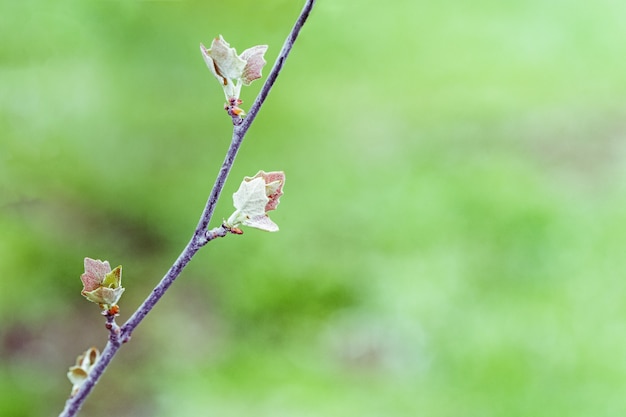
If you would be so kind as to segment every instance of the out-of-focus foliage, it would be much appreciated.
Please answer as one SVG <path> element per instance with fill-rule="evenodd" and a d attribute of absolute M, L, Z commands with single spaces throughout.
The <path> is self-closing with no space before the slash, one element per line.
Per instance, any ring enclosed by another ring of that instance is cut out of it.
<path fill-rule="evenodd" d="M 624 2 L 537 1 L 346 2 L 320 0 L 272 93 L 246 139 L 218 209 L 214 225 L 232 212 L 232 195 L 242 178 L 260 170 L 285 170 L 288 179 L 280 208 L 272 217 L 282 228 L 276 235 L 253 230 L 213 242 L 200 253 L 119 354 L 85 406 L 83 415 L 218 416 L 622 416 L 626 414 L 626 302 L 626 111 Z M 72 387 L 65 375 L 79 353 L 105 343 L 104 319 L 80 294 L 84 256 L 125 265 L 120 323 L 127 318 L 174 261 L 195 226 L 230 139 L 230 119 L 223 111 L 223 94 L 204 64 L 197 46 L 222 33 L 236 48 L 268 43 L 267 60 L 272 63 L 302 4 L 285 0 L 226 2 L 222 1 L 8 1 L 0 3 L 0 287 L 0 416 L 56 415 Z M 248 109 L 261 82 L 243 91 L 244 109 Z"/>

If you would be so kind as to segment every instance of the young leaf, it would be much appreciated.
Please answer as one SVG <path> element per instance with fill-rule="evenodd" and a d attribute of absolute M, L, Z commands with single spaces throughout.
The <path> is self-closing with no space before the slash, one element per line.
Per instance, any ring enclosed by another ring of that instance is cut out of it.
<path fill-rule="evenodd" d="M 241 79 L 244 85 L 250 85 L 255 80 L 261 78 L 262 74 L 262 69 L 266 63 L 264 55 L 268 48 L 268 45 L 257 45 L 244 51 L 240 56 L 246 63 L 242 73 Z"/>
<path fill-rule="evenodd" d="M 276 209 L 279 202 L 279 198 L 284 194 L 282 190 L 285 180 L 285 176 L 282 171 L 265 173 L 264 171 L 260 171 L 253 177 L 245 177 L 238 190 L 233 196 L 233 202 L 236 210 L 224 224 L 231 228 L 235 228 L 241 224 L 267 231 L 274 232 L 279 230 L 278 226 L 268 217 L 267 212 Z"/>
<path fill-rule="evenodd" d="M 249 216 L 260 215 L 265 214 L 265 206 L 269 200 L 265 192 L 265 183 L 262 178 L 256 178 L 249 181 L 242 182 L 239 189 L 233 196 L 233 201 L 235 208 Z"/>
<path fill-rule="evenodd" d="M 207 49 L 203 44 L 200 44 L 200 50 L 207 66 L 223 88 L 226 99 L 228 103 L 233 103 L 240 104 L 239 98 L 242 85 L 250 85 L 251 82 L 261 77 L 261 72 L 266 63 L 264 55 L 267 50 L 267 45 L 259 45 L 246 49 L 241 55 L 237 55 L 235 48 L 230 47 L 229 43 L 225 41 L 223 37 L 220 35 L 212 41 L 211 48 Z"/>
<path fill-rule="evenodd" d="M 85 258 L 84 262 L 85 272 L 80 276 L 84 287 L 81 294 L 90 301 L 98 304 L 103 308 L 108 309 L 116 305 L 125 289 L 121 285 L 121 277 L 122 267 L 118 266 L 112 272 L 109 262 Z"/>
<path fill-rule="evenodd" d="M 77 392 L 81 385 L 87 378 L 90 371 L 101 354 L 96 347 L 92 347 L 77 357 L 76 364 L 70 368 L 67 374 L 68 378 L 73 385 L 72 390 L 72 396 Z"/>
<path fill-rule="evenodd" d="M 92 291 L 98 288 L 106 275 L 112 271 L 108 261 L 95 260 L 87 257 L 84 260 L 84 266 L 85 272 L 80 276 L 84 286 L 83 291 Z"/>
<path fill-rule="evenodd" d="M 275 232 L 279 230 L 279 227 L 265 214 L 263 215 L 257 216 L 244 220 L 241 224 L 251 227 L 270 232 Z"/>
<path fill-rule="evenodd" d="M 253 177 L 245 177 L 244 181 L 250 181 L 256 178 L 264 178 L 266 189 L 266 195 L 269 199 L 265 209 L 266 212 L 271 211 L 276 209 L 279 203 L 279 199 L 283 194 L 282 190 L 285 182 L 285 174 L 281 171 L 275 171 L 267 173 L 261 170 Z"/>

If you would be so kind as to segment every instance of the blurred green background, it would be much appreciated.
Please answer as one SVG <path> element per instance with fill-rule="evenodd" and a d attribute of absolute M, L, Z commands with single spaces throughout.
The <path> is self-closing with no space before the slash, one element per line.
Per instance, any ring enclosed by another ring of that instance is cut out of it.
<path fill-rule="evenodd" d="M 516 0 L 358 2 L 320 0 L 271 94 L 244 143 L 216 213 L 213 227 L 233 211 L 231 197 L 242 177 L 263 170 L 286 170 L 287 182 L 279 210 L 271 214 L 282 230 L 274 235 L 255 230 L 215 241 L 202 250 L 118 355 L 81 412 L 86 416 L 480 416 L 626 416 L 626 102 L 626 6 L 620 1 Z M 71 388 L 65 374 L 79 353 L 93 345 L 103 348 L 107 335 L 97 307 L 80 297 L 83 257 L 105 259 L 124 268 L 120 323 L 127 319 L 166 271 L 190 237 L 230 140 L 231 125 L 223 109 L 223 92 L 204 65 L 198 46 L 221 34 L 239 51 L 256 44 L 269 44 L 268 59 L 272 63 L 303 4 L 292 0 L 217 2 L 183 1 L 44 1 L 0 2 L 0 360 L 0 416 L 57 416 Z M 249 108 L 261 82 L 243 90 L 244 108 Z"/>

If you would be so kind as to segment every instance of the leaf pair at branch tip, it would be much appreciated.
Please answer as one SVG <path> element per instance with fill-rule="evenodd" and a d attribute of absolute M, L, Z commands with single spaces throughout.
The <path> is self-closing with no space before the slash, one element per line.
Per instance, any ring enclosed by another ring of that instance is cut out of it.
<path fill-rule="evenodd" d="M 211 48 L 207 49 L 203 44 L 200 44 L 200 49 L 207 66 L 222 87 L 227 101 L 227 106 L 232 106 L 237 116 L 243 116 L 243 110 L 239 109 L 236 105 L 241 104 L 240 95 L 241 85 L 249 85 L 255 80 L 261 78 L 262 74 L 262 70 L 266 63 L 264 55 L 268 48 L 268 45 L 259 45 L 246 49 L 242 54 L 238 55 L 235 49 L 220 35 L 212 41 Z"/>
<path fill-rule="evenodd" d="M 285 181 L 285 173 L 281 171 L 268 172 L 260 171 L 253 177 L 245 177 L 237 191 L 233 195 L 233 203 L 236 209 L 235 211 L 224 224 L 230 229 L 237 229 L 237 226 L 242 225 L 256 228 L 265 231 L 274 232 L 279 230 L 278 226 L 270 219 L 267 212 L 277 209 L 280 197 L 283 195 L 283 188 Z"/>
<path fill-rule="evenodd" d="M 87 257 L 84 260 L 85 272 L 80 276 L 83 283 L 83 289 L 80 293 L 90 301 L 99 304 L 101 308 L 109 310 L 114 308 L 125 289 L 121 285 L 122 266 L 119 266 L 112 270 L 108 261 L 95 260 Z"/>

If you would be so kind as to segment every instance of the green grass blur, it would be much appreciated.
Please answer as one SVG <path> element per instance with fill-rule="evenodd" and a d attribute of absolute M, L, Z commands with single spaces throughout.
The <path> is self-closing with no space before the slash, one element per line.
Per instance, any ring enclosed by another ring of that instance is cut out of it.
<path fill-rule="evenodd" d="M 532 0 L 375 3 L 319 0 L 266 104 L 248 134 L 216 212 L 214 225 L 232 213 L 231 197 L 242 177 L 260 170 L 285 170 L 287 181 L 280 208 L 271 215 L 282 231 L 273 235 L 250 229 L 243 235 L 217 240 L 202 250 L 116 358 L 83 409 L 84 416 L 359 416 L 521 416 L 626 416 L 626 113 L 625 4 L 617 1 Z M 222 2 L 178 1 L 44 1 L 0 2 L 0 338 L 0 416 L 57 415 L 71 389 L 65 374 L 79 353 L 93 345 L 102 348 L 107 336 L 97 307 L 80 297 L 83 256 L 124 266 L 120 324 L 130 315 L 166 271 L 190 237 L 228 145 L 231 130 L 221 90 L 203 63 L 198 46 L 221 34 L 240 51 L 255 44 L 268 44 L 270 66 L 303 4 L 290 0 Z M 258 81 L 241 94 L 247 109 L 261 85 Z"/>

